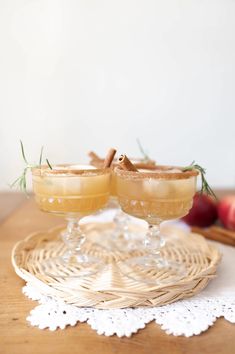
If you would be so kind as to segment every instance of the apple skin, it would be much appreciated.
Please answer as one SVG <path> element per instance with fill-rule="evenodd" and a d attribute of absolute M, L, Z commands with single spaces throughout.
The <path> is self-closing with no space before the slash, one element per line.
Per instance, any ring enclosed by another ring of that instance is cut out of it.
<path fill-rule="evenodd" d="M 228 229 L 235 231 L 235 195 L 230 195 L 221 199 L 218 206 L 218 212 L 219 218 L 222 224 Z"/>
<path fill-rule="evenodd" d="M 196 193 L 193 199 L 193 205 L 191 209 L 188 214 L 184 217 L 181 219 L 191 226 L 206 227 L 207 227 L 215 223 L 215 222 L 218 218 L 217 203 L 210 197 L 206 195 L 198 193 Z"/>

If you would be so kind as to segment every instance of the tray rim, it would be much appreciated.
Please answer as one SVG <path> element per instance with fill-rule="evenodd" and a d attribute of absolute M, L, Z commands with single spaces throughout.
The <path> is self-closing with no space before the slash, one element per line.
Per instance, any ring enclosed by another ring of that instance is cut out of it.
<path fill-rule="evenodd" d="M 52 241 L 58 238 L 57 236 L 53 238 L 54 233 L 58 230 L 59 231 L 66 226 L 63 224 L 44 230 L 40 230 L 29 233 L 26 237 L 18 241 L 14 246 L 11 253 L 11 258 L 12 264 L 17 275 L 25 281 L 29 283 L 34 283 L 35 286 L 40 288 L 48 296 L 58 296 L 58 291 L 52 286 L 45 283 L 36 276 L 32 274 L 28 271 L 17 264 L 17 251 L 20 250 L 21 252 L 30 240 L 46 237 L 44 238 L 48 241 L 51 235 L 52 237 Z M 203 270 L 192 278 L 185 279 L 181 280 L 176 284 L 168 284 L 164 286 L 160 286 L 158 290 L 155 286 L 155 290 L 166 293 L 169 289 L 176 288 L 176 290 L 180 284 L 182 288 L 187 285 L 193 281 L 202 283 L 201 290 L 207 285 L 210 279 L 216 277 L 216 270 L 219 263 L 222 257 L 222 254 L 214 244 L 208 242 L 201 234 L 189 232 L 191 233 L 189 234 L 195 237 L 202 242 L 207 245 L 208 249 L 214 254 L 213 259 L 208 267 Z M 114 224 L 111 222 L 91 222 L 93 223 L 83 224 L 84 225 L 95 225 L 99 224 L 99 226 L 106 224 Z M 181 299 L 193 296 L 195 294 L 191 290 L 191 295 L 187 294 L 181 298 Z M 103 308 L 107 309 L 109 307 L 95 306 L 90 307 Z M 176 297 L 176 300 L 168 301 L 167 304 L 178 300 Z M 103 291 L 97 291 L 98 294 L 103 293 Z M 141 307 L 142 305 L 138 306 L 133 307 Z M 116 308 L 123 308 L 122 306 Z M 132 307 L 131 305 L 126 307 Z M 149 290 L 150 294 L 152 292 Z M 162 306 L 160 304 L 157 306 Z M 139 293 L 141 294 L 141 290 Z"/>

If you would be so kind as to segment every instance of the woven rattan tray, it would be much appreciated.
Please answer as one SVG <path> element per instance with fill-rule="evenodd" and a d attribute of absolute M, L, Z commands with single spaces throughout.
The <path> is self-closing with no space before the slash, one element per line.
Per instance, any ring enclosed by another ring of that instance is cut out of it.
<path fill-rule="evenodd" d="M 124 275 L 122 271 L 125 259 L 144 254 L 144 251 L 111 251 L 103 246 L 102 236 L 113 228 L 113 223 L 92 223 L 84 226 L 88 235 L 88 240 L 83 250 L 91 255 L 102 258 L 106 265 L 101 271 L 88 277 L 76 279 L 46 276 L 41 270 L 40 264 L 43 260 L 64 254 L 65 248 L 59 236 L 62 227 L 43 232 L 34 233 L 16 244 L 12 252 L 12 262 L 17 274 L 35 287 L 43 294 L 62 299 L 66 303 L 78 306 L 93 307 L 102 309 L 164 305 L 185 298 L 190 297 L 201 291 L 216 274 L 216 269 L 220 259 L 220 254 L 217 248 L 205 241 L 202 236 L 192 233 L 186 236 L 169 237 L 163 252 L 170 260 L 182 262 L 186 268 L 187 274 L 176 283 L 167 283 L 161 286 L 138 282 Z M 161 273 L 153 275 L 162 279 L 169 277 L 168 273 Z M 76 268 L 71 267 L 70 272 L 76 274 Z M 65 271 L 61 268 L 61 274 Z"/>

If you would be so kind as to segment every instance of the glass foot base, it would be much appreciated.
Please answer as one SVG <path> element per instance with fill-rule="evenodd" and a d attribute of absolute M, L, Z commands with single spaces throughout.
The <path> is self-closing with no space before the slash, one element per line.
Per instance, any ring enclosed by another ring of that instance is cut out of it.
<path fill-rule="evenodd" d="M 104 266 L 100 259 L 86 255 L 82 254 L 72 254 L 68 250 L 64 255 L 48 259 L 43 261 L 40 265 L 44 274 L 48 276 L 54 277 L 69 278 L 79 278 L 92 275 L 97 273 L 101 271 Z"/>
<path fill-rule="evenodd" d="M 133 258 L 126 261 L 119 265 L 121 270 L 122 274 L 133 280 L 150 285 L 155 285 L 159 286 L 172 284 L 182 279 L 187 275 L 187 271 L 184 265 L 164 258 L 147 256 L 142 256 L 144 257 Z"/>

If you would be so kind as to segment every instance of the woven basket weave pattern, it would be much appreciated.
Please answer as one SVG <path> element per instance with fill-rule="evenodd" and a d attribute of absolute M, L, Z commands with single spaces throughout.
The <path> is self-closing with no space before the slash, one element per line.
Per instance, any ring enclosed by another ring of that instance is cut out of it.
<path fill-rule="evenodd" d="M 99 308 L 103 309 L 163 305 L 185 298 L 190 297 L 201 291 L 216 274 L 216 269 L 220 259 L 220 255 L 217 249 L 212 245 L 207 243 L 204 238 L 196 234 L 190 234 L 190 236 L 170 239 L 162 251 L 163 255 L 171 260 L 183 263 L 187 270 L 187 275 L 176 283 L 170 281 L 171 274 L 167 272 L 148 272 L 140 267 L 129 269 L 130 272 L 145 272 L 146 278 L 158 278 L 169 280 L 165 285 L 152 285 L 138 282 L 124 275 L 122 269 L 127 267 L 123 261 L 132 257 L 144 255 L 144 250 L 127 252 L 111 251 L 102 246 L 103 233 L 114 226 L 109 223 L 97 223 L 84 226 L 88 235 L 88 240 L 84 246 L 84 252 L 102 259 L 105 265 L 99 272 L 88 277 L 76 278 L 77 267 L 72 263 L 67 269 L 59 264 L 54 265 L 61 276 L 53 277 L 46 275 L 41 266 L 42 260 L 49 260 L 53 263 L 53 258 L 57 257 L 65 252 L 65 247 L 60 237 L 61 227 L 42 233 L 36 233 L 17 243 L 12 251 L 12 260 L 16 273 L 26 281 L 31 283 L 43 294 L 60 298 L 67 303 L 73 305 Z M 75 278 L 67 278 L 66 275 L 75 276 Z"/>

